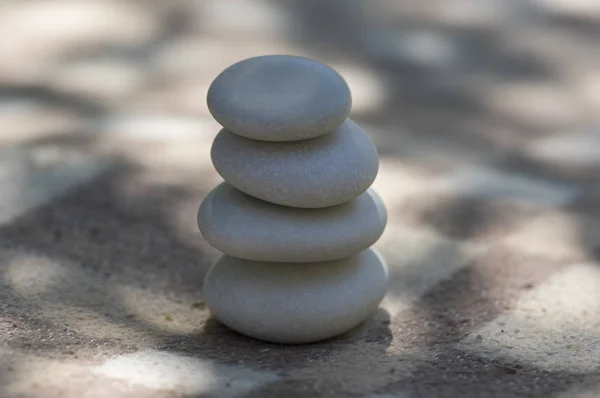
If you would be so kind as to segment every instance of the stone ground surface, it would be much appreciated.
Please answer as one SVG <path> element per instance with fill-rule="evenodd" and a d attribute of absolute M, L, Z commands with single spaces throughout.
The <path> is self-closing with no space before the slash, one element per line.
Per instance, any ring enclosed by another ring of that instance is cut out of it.
<path fill-rule="evenodd" d="M 580 398 L 600 395 L 600 59 L 600 2 L 588 0 L 483 0 L 389 1 L 301 1 L 4 0 L 0 6 L 0 344 L 0 397 L 365 397 L 513 397 Z M 380 311 L 360 328 L 326 343 L 293 347 L 268 344 L 243 338 L 214 322 L 204 305 L 200 288 L 205 272 L 218 253 L 204 241 L 194 225 L 197 207 L 210 188 L 220 181 L 209 160 L 209 146 L 219 127 L 209 116 L 204 101 L 208 84 L 223 68 L 244 57 L 279 52 L 310 56 L 331 64 L 347 78 L 355 97 L 352 117 L 374 137 L 381 155 L 381 171 L 374 186 L 387 202 L 391 221 L 378 246 L 390 264 L 393 283 Z"/>

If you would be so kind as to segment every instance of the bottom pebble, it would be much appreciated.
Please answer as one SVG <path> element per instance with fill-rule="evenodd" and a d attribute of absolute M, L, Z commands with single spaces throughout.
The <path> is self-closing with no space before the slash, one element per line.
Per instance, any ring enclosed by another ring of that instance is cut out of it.
<path fill-rule="evenodd" d="M 225 255 L 218 259 L 208 272 L 204 282 L 204 298 L 214 317 L 233 330 L 250 337 L 269 342 L 291 344 L 309 343 L 327 339 L 347 332 L 360 324 L 375 311 L 386 293 L 388 285 L 388 267 L 375 249 L 370 248 L 354 256 L 340 260 L 311 263 L 284 263 L 248 261 Z"/>

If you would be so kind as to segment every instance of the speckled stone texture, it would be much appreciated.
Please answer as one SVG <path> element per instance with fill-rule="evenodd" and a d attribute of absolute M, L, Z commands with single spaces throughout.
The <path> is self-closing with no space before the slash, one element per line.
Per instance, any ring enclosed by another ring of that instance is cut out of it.
<path fill-rule="evenodd" d="M 211 191 L 204 199 L 198 211 L 198 226 L 205 240 L 226 255 L 214 264 L 204 282 L 204 293 L 208 307 L 217 320 L 242 334 L 271 342 L 295 344 L 316 342 L 347 332 L 370 316 L 384 297 L 388 280 L 387 268 L 382 259 L 370 248 L 383 234 L 387 221 L 387 213 L 382 199 L 370 188 L 379 170 L 378 152 L 371 138 L 349 117 L 351 102 L 350 91 L 343 78 L 327 66 L 305 58 L 275 55 L 251 58 L 234 64 L 219 75 L 209 89 L 207 101 L 210 112 L 224 127 L 216 136 L 211 147 L 211 160 L 215 169 L 225 181 Z"/>
<path fill-rule="evenodd" d="M 329 67 L 318 62 L 302 57 L 287 55 L 266 55 L 243 60 L 227 68 L 214 80 L 209 89 L 207 97 L 207 105 L 214 118 L 227 129 L 242 136 L 259 140 L 274 141 L 289 141 L 311 138 L 326 134 L 335 129 L 345 120 L 351 110 L 351 95 L 348 85 L 338 73 Z"/>
<path fill-rule="evenodd" d="M 210 192 L 204 200 L 198 212 L 198 224 L 204 238 L 214 247 L 228 255 L 249 260 L 284 262 L 298 262 L 325 261 L 344 258 L 366 249 L 377 241 L 383 233 L 387 220 L 387 214 L 382 199 L 371 189 L 347 203 L 329 208 L 315 209 L 305 209 L 274 205 L 242 193 L 227 183 L 223 183 Z"/>
<path fill-rule="evenodd" d="M 375 179 L 378 171 L 379 164 L 377 151 L 370 137 L 352 120 L 347 119 L 340 127 L 323 136 L 307 140 L 288 142 L 264 142 L 244 138 L 223 129 L 215 138 L 211 152 L 211 157 L 216 170 L 225 180 L 238 189 L 248 194 L 266 201 L 287 206 L 305 208 L 319 208 L 337 205 L 348 201 L 365 192 Z"/>
<path fill-rule="evenodd" d="M 228 256 L 220 257 L 208 273 L 204 285 L 204 296 L 207 304 L 215 316 L 226 325 L 242 334 L 266 341 L 291 344 L 315 342 L 341 334 L 355 327 L 376 309 L 386 292 L 388 281 L 388 268 L 379 254 L 372 248 L 353 256 L 331 262 L 290 263 L 252 262 Z"/>

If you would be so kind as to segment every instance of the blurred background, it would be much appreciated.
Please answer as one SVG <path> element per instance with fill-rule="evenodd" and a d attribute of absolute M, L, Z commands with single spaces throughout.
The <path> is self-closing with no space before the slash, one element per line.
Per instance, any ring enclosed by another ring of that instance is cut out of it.
<path fill-rule="evenodd" d="M 524 145 L 541 136 L 566 131 L 579 133 L 594 123 L 600 106 L 600 79 L 598 67 L 598 45 L 600 6 L 595 0 L 433 0 L 422 2 L 399 0 L 306 0 L 302 1 L 234 0 L 122 0 L 4 0 L 0 6 L 0 109 L 1 139 L 7 141 L 77 130 L 95 133 L 106 130 L 106 123 L 101 126 L 89 123 L 102 121 L 143 134 L 175 134 L 190 130 L 202 133 L 195 124 L 209 118 L 205 104 L 206 87 L 221 70 L 242 58 L 269 53 L 288 53 L 308 56 L 330 64 L 346 77 L 354 94 L 353 117 L 362 123 L 368 123 L 383 152 L 422 158 L 443 144 L 445 156 L 488 159 L 503 151 L 522 152 Z"/>
<path fill-rule="evenodd" d="M 190 355 L 202 363 L 192 366 L 192 382 L 173 370 L 190 363 L 151 355 L 101 368 L 112 379 L 138 377 L 124 370 L 165 362 L 166 390 L 185 378 L 189 394 L 229 388 L 229 378 L 269 383 L 272 374 L 236 373 L 220 365 L 241 364 L 256 371 L 275 372 L 285 368 L 292 384 L 277 381 L 258 396 L 293 391 L 300 385 L 314 396 L 326 390 L 359 394 L 425 390 L 432 396 L 555 396 L 583 380 L 598 387 L 599 267 L 568 268 L 577 261 L 597 262 L 600 256 L 600 188 L 600 0 L 1 0 L 0 15 L 0 342 L 0 396 L 36 396 L 35 385 L 69 396 L 83 397 L 82 391 L 104 391 L 113 395 L 125 388 L 76 368 L 147 348 Z M 381 313 L 359 332 L 316 348 L 273 348 L 241 338 L 209 321 L 199 287 L 217 252 L 200 237 L 195 218 L 199 203 L 219 179 L 210 162 L 209 149 L 220 126 L 209 116 L 205 100 L 209 84 L 223 69 L 244 58 L 272 53 L 303 55 L 330 65 L 344 75 L 354 96 L 351 117 L 373 137 L 382 159 L 376 187 L 388 205 L 390 223 L 378 246 L 390 264 L 392 283 Z M 64 366 L 53 374 L 48 363 L 55 359 Z M 140 376 L 137 383 L 154 388 L 154 381 Z M 557 273 L 559 282 L 546 284 Z"/>

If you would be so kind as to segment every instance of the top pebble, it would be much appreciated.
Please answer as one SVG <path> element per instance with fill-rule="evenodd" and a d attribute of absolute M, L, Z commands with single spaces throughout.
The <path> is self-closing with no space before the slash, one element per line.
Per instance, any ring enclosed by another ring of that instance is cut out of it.
<path fill-rule="evenodd" d="M 321 63 L 303 57 L 287 55 L 269 55 L 250 58 L 234 64 L 218 75 L 209 88 L 207 96 L 208 109 L 217 122 L 233 133 L 248 138 L 263 141 L 293 141 L 314 138 L 328 133 L 338 128 L 349 115 L 351 107 L 351 92 L 345 80 L 333 69 Z"/>

